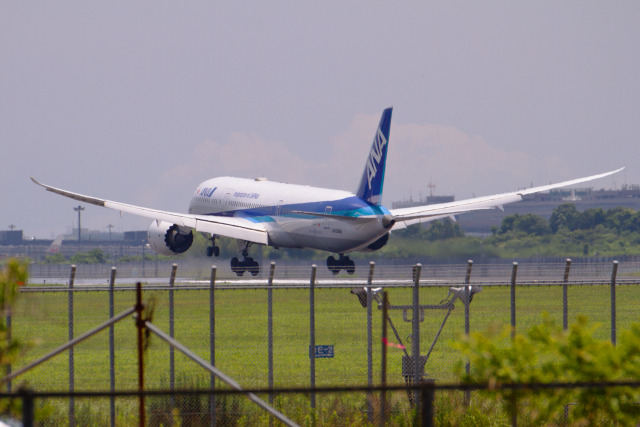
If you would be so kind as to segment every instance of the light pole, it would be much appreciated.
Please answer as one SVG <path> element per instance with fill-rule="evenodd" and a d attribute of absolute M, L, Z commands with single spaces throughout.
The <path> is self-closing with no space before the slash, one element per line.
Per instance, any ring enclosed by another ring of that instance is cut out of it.
<path fill-rule="evenodd" d="M 80 205 L 77 205 L 79 206 L 72 208 L 75 209 L 73 210 L 78 212 L 78 242 L 82 241 L 81 240 L 81 211 L 85 210 L 85 208 Z"/>

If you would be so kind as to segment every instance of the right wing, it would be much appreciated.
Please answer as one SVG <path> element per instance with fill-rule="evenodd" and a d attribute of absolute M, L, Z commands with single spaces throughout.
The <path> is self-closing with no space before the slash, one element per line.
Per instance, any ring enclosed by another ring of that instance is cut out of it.
<path fill-rule="evenodd" d="M 33 182 L 43 187 L 48 191 L 76 200 L 94 205 L 149 218 L 159 221 L 165 221 L 179 226 L 192 228 L 197 231 L 239 239 L 266 245 L 268 244 L 268 234 L 264 226 L 244 218 L 186 214 L 164 211 L 127 204 L 88 196 L 53 187 L 39 182 L 31 176 Z"/>
<path fill-rule="evenodd" d="M 469 199 L 447 203 L 419 206 L 407 208 L 393 209 L 389 211 L 396 222 L 393 229 L 401 229 L 413 224 L 430 221 L 447 217 L 453 217 L 458 214 L 478 210 L 492 209 L 497 208 L 502 209 L 503 205 L 515 202 L 522 200 L 522 196 L 537 193 L 581 183 L 605 177 L 621 171 L 625 168 L 624 167 L 616 170 L 563 182 L 506 193 Z"/>

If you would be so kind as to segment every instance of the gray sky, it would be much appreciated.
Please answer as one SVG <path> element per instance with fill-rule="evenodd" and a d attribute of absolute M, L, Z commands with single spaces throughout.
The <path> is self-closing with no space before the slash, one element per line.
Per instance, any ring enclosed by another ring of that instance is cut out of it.
<path fill-rule="evenodd" d="M 640 1 L 441 2 L 400 5 L 387 2 L 226 2 L 76 2 L 3 2 L 0 11 L 0 230 L 14 224 L 28 235 L 47 239 L 70 229 L 77 221 L 73 201 L 46 192 L 29 181 L 30 174 L 45 183 L 85 194 L 168 210 L 185 211 L 196 184 L 213 176 L 266 176 L 270 179 L 355 191 L 382 109 L 394 106 L 383 203 L 427 194 L 429 180 L 436 184 L 436 194 L 455 194 L 457 199 L 489 194 L 578 177 L 626 166 L 625 172 L 593 184 L 598 188 L 640 183 L 640 171 L 635 165 L 640 156 Z M 149 221 L 87 205 L 82 226 L 105 230 L 110 223 L 120 231 L 146 228 Z"/>

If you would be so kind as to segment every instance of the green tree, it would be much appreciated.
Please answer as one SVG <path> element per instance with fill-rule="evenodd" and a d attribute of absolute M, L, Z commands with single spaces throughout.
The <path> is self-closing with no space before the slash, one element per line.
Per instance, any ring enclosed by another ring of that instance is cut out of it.
<path fill-rule="evenodd" d="M 537 215 L 529 213 L 522 215 L 516 213 L 516 214 L 508 216 L 503 219 L 499 233 L 501 234 L 505 234 L 509 232 L 518 232 L 526 234 L 540 236 L 549 234 L 551 232 L 549 225 L 545 219 Z"/>
<path fill-rule="evenodd" d="M 455 222 L 447 218 L 447 219 L 431 221 L 427 228 L 422 224 L 415 224 L 403 229 L 393 231 L 393 236 L 410 239 L 434 241 L 447 239 L 455 237 L 460 237 L 464 236 L 464 232 L 457 222 Z"/>
<path fill-rule="evenodd" d="M 70 262 L 77 264 L 105 263 L 107 261 L 107 257 L 101 249 L 93 249 L 85 253 L 81 252 L 75 254 L 70 258 Z"/>
<path fill-rule="evenodd" d="M 56 264 L 65 263 L 66 259 L 64 255 L 60 253 L 54 253 L 56 254 L 45 255 L 43 263 L 48 264 Z"/>
<path fill-rule="evenodd" d="M 29 347 L 12 335 L 10 340 L 9 337 L 10 332 L 7 326 L 6 319 L 15 300 L 19 295 L 18 291 L 19 287 L 27 283 L 28 275 L 28 264 L 27 260 L 10 259 L 0 271 L 0 365 L 5 366 L 15 362 L 26 350 Z M 0 413 L 4 413 L 8 411 L 15 412 L 19 409 L 9 400 L 2 400 L 0 403 Z"/>
<path fill-rule="evenodd" d="M 635 211 L 633 209 L 621 207 L 617 207 L 608 210 L 606 215 L 605 226 L 614 230 L 619 234 L 626 231 L 638 231 L 640 224 L 640 215 Z"/>
<path fill-rule="evenodd" d="M 607 215 L 605 211 L 601 208 L 590 208 L 579 214 L 577 221 L 577 225 L 579 229 L 587 230 L 596 228 L 597 226 L 605 223 Z"/>
<path fill-rule="evenodd" d="M 543 322 L 530 328 L 525 334 L 516 334 L 515 339 L 510 339 L 511 329 L 506 327 L 500 334 L 495 328 L 485 333 L 475 333 L 463 338 L 457 345 L 469 359 L 471 368 L 470 375 L 465 374 L 461 363 L 456 368 L 463 381 L 469 383 L 484 383 L 495 387 L 493 391 L 482 392 L 483 395 L 505 403 L 502 407 L 495 403 L 493 408 L 504 410 L 509 417 L 516 414 L 521 422 L 528 425 L 561 425 L 564 404 L 572 403 L 570 421 L 574 425 L 602 425 L 617 422 L 621 425 L 633 425 L 640 415 L 640 389 L 627 387 L 520 390 L 516 391 L 499 389 L 498 385 L 561 382 L 585 382 L 594 383 L 621 380 L 640 380 L 640 325 L 634 324 L 631 329 L 621 334 L 618 346 L 614 346 L 608 341 L 600 341 L 593 338 L 597 326 L 588 323 L 585 317 L 581 317 L 565 332 L 546 316 Z"/>
<path fill-rule="evenodd" d="M 456 237 L 463 237 L 464 233 L 462 229 L 458 223 L 448 219 L 433 221 L 429 227 L 423 235 L 426 239 L 430 241 L 450 239 Z"/>
<path fill-rule="evenodd" d="M 579 225 L 579 220 L 580 214 L 574 203 L 566 203 L 560 205 L 554 209 L 549 220 L 549 225 L 554 235 L 562 226 L 572 231 L 577 229 Z"/>

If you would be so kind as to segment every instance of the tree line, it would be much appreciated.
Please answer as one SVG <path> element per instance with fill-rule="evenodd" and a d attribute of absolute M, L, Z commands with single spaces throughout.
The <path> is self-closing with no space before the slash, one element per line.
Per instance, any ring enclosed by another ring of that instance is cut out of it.
<path fill-rule="evenodd" d="M 568 203 L 556 207 L 549 219 L 533 214 L 514 214 L 505 217 L 499 226 L 493 226 L 491 235 L 484 237 L 466 236 L 463 230 L 457 223 L 447 219 L 432 222 L 427 228 L 420 225 L 414 225 L 404 230 L 394 231 L 388 244 L 378 254 L 383 257 L 402 258 L 424 258 L 436 261 L 475 258 L 525 258 L 545 256 L 552 257 L 607 256 L 640 255 L 640 213 L 630 208 L 619 207 L 608 209 L 594 208 L 579 212 L 574 204 Z"/>
<path fill-rule="evenodd" d="M 516 214 L 505 217 L 500 227 L 492 230 L 494 234 L 505 234 L 511 232 L 520 232 L 531 235 L 541 236 L 549 234 L 556 234 L 564 229 L 569 231 L 584 230 L 594 230 L 599 227 L 618 234 L 640 231 L 640 212 L 624 207 L 618 207 L 605 210 L 601 208 L 592 208 L 581 212 L 577 210 L 575 204 L 567 203 L 558 206 L 553 211 L 548 221 L 544 218 L 533 214 Z"/>

